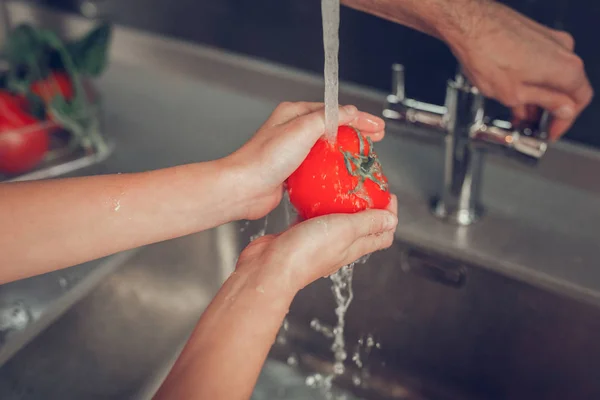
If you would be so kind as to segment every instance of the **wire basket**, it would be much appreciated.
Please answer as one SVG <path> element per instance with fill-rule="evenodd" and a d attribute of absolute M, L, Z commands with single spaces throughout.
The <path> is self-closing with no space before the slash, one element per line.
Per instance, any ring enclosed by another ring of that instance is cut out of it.
<path fill-rule="evenodd" d="M 112 153 L 113 145 L 103 133 L 101 99 L 93 84 L 93 79 L 103 72 L 108 62 L 107 58 L 112 26 L 103 22 L 81 37 L 70 41 L 60 39 L 54 32 L 28 24 L 19 25 L 9 32 L 1 54 L 0 85 L 0 181 L 16 181 L 56 177 L 92 165 L 105 159 Z"/>

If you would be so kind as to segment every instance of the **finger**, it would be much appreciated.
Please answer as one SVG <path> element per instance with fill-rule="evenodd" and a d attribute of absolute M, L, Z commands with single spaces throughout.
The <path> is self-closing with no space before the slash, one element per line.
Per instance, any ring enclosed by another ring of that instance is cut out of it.
<path fill-rule="evenodd" d="M 321 102 L 281 102 L 275 109 L 266 122 L 266 125 L 271 126 L 275 126 L 283 124 L 291 120 L 310 113 L 324 108 L 324 104 Z"/>
<path fill-rule="evenodd" d="M 527 110 L 525 105 L 521 105 L 512 108 L 512 113 L 515 120 L 513 123 L 518 122 L 525 120 L 527 120 Z"/>
<path fill-rule="evenodd" d="M 561 45 L 566 49 L 570 51 L 573 51 L 575 47 L 575 42 L 573 36 L 567 32 L 563 31 L 552 31 L 551 34 L 554 39 Z"/>
<path fill-rule="evenodd" d="M 587 80 L 586 83 L 577 89 L 574 95 L 575 100 L 577 104 L 576 109 L 576 113 L 577 115 L 583 111 L 591 102 L 594 96 L 594 90 Z"/>
<path fill-rule="evenodd" d="M 368 137 L 374 142 L 378 142 L 384 139 L 385 133 L 384 131 L 380 131 L 382 132 L 372 133 L 365 133 L 364 136 Z"/>
<path fill-rule="evenodd" d="M 250 243 L 241 253 L 238 259 L 238 265 L 243 264 L 244 261 L 248 259 L 253 259 L 264 251 L 265 247 L 269 245 L 277 236 L 270 234 L 258 238 L 250 242 Z"/>
<path fill-rule="evenodd" d="M 311 113 L 317 111 L 324 110 L 324 104 L 320 102 L 284 102 L 278 105 L 267 122 L 271 126 L 281 125 L 294 119 Z M 385 123 L 381 118 L 365 112 L 359 112 L 356 118 L 349 123 L 367 135 L 383 133 L 385 127 Z"/>
<path fill-rule="evenodd" d="M 348 264 L 353 262 L 368 254 L 388 248 L 393 244 L 395 233 L 394 231 L 390 231 L 374 235 L 363 237 L 354 242 L 350 247 L 347 253 L 347 257 L 344 261 L 344 264 Z"/>
<path fill-rule="evenodd" d="M 302 138 L 303 143 L 298 143 L 298 145 L 311 147 L 325 132 L 325 120 L 324 109 L 320 109 L 291 120 L 285 124 L 281 125 L 286 135 L 289 134 Z M 356 107 L 351 105 L 347 106 L 339 107 L 338 120 L 339 125 L 346 125 L 355 119 L 359 113 Z"/>
<path fill-rule="evenodd" d="M 577 104 L 584 104 L 593 92 L 592 88 L 586 74 L 582 59 L 575 54 L 565 50 L 561 54 L 555 55 L 556 62 L 550 63 L 547 68 L 543 73 L 538 73 L 532 76 L 529 83 L 534 86 L 546 87 L 553 90 L 564 93 L 571 97 Z"/>
<path fill-rule="evenodd" d="M 340 237 L 344 237 L 351 243 L 363 237 L 382 233 L 396 229 L 398 221 L 397 217 L 394 213 L 387 210 L 379 210 L 371 209 L 353 214 L 344 214 L 330 215 L 331 221 L 329 225 L 339 232 L 333 232 Z"/>
<path fill-rule="evenodd" d="M 390 202 L 387 207 L 386 209 L 396 216 L 397 218 L 398 212 L 398 203 L 397 196 L 393 194 L 391 196 Z"/>
<path fill-rule="evenodd" d="M 275 110 L 265 124 L 271 127 L 284 124 L 298 118 L 315 112 L 324 111 L 324 104 L 319 102 L 282 102 Z M 347 124 L 354 126 L 364 134 L 375 141 L 380 141 L 384 136 L 385 123 L 381 118 L 365 112 L 358 112 L 355 118 L 351 121 L 342 122 L 340 117 L 340 125 Z M 355 106 L 347 106 L 352 108 Z"/>
<path fill-rule="evenodd" d="M 585 85 L 577 91 L 575 97 L 577 100 L 573 118 L 557 119 L 553 120 L 550 130 L 550 138 L 555 141 L 567 132 L 572 126 L 579 115 L 590 103 L 594 95 L 593 89 L 589 85 Z"/>
<path fill-rule="evenodd" d="M 362 133 L 367 136 L 371 137 L 372 140 L 377 141 L 381 140 L 384 136 L 385 122 L 380 118 L 368 113 L 363 112 L 359 112 L 356 118 L 348 124 L 358 129 Z"/>
<path fill-rule="evenodd" d="M 553 117 L 553 123 L 550 130 L 551 137 L 556 137 L 565 133 L 565 127 L 570 126 L 576 117 L 576 104 L 569 96 L 551 89 L 533 86 L 528 86 L 521 94 L 521 101 L 528 105 L 535 105 L 549 111 Z"/>
<path fill-rule="evenodd" d="M 513 126 L 518 126 L 525 122 L 535 122 L 540 120 L 543 110 L 539 107 L 535 105 L 527 105 L 523 106 L 515 107 L 512 110 L 513 114 L 513 118 L 512 122 Z"/>
<path fill-rule="evenodd" d="M 556 119 L 552 121 L 549 131 L 549 136 L 551 141 L 556 141 L 568 131 L 571 127 L 575 121 L 575 117 L 574 119 L 566 120 Z"/>
<path fill-rule="evenodd" d="M 335 214 L 320 218 L 327 228 L 329 237 L 333 237 L 342 242 L 343 253 L 345 258 L 342 260 L 340 265 L 345 265 L 353 262 L 365 255 L 390 246 L 393 239 L 398 220 L 395 213 L 397 205 L 395 199 L 390 202 L 389 210 L 376 210 L 372 209 L 353 214 Z"/>
<path fill-rule="evenodd" d="M 571 97 L 561 92 L 543 87 L 535 86 L 529 86 L 522 91 L 521 100 L 525 105 L 525 119 L 529 114 L 530 116 L 531 108 L 526 107 L 534 105 L 542 108 L 551 112 L 555 118 L 566 119 L 574 117 L 576 105 Z"/>
<path fill-rule="evenodd" d="M 540 107 L 533 105 L 528 105 L 526 106 L 525 107 L 525 120 L 534 122 L 539 120 L 541 118 L 543 111 Z"/>

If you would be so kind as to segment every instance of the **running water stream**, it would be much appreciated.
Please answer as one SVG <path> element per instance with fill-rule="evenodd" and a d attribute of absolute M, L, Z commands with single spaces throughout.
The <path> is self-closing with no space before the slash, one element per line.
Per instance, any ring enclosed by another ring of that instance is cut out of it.
<path fill-rule="evenodd" d="M 325 89 L 324 93 L 326 130 L 325 134 L 327 139 L 331 142 L 335 141 L 338 124 L 338 116 L 339 66 L 338 62 L 339 42 L 340 6 L 340 0 L 322 0 L 321 6 L 322 10 L 323 39 L 324 47 L 324 73 Z"/>
<path fill-rule="evenodd" d="M 353 299 L 352 282 L 354 263 L 343 267 L 329 277 L 332 283 L 332 290 L 336 304 L 335 310 L 336 318 L 336 325 L 332 328 L 324 326 L 316 319 L 311 322 L 311 327 L 333 341 L 331 347 L 333 354 L 334 362 L 331 373 L 325 375 L 319 373 L 306 377 L 306 386 L 321 389 L 328 399 L 347 399 L 345 395 L 334 394 L 332 383 L 335 377 L 345 373 L 345 363 L 348 357 L 344 335 L 345 319 L 348 308 Z M 338 100 L 339 88 L 339 66 L 338 62 L 339 46 L 340 0 L 322 0 L 321 6 L 322 14 L 324 54 L 324 76 L 325 88 L 324 92 L 325 114 L 325 137 L 331 142 L 335 142 L 339 120 L 338 112 L 339 104 Z M 287 321 L 283 325 L 283 335 L 279 336 L 278 340 L 285 340 Z M 291 355 L 288 364 L 293 366 L 297 361 L 295 355 Z M 288 217 L 288 223 L 291 222 L 289 210 L 286 206 Z M 363 257 L 359 262 L 364 263 L 368 257 Z M 358 366 L 362 367 L 353 356 L 353 360 Z"/>
<path fill-rule="evenodd" d="M 332 291 L 336 302 L 335 313 L 337 318 L 336 325 L 331 329 L 322 326 L 318 320 L 311 321 L 311 327 L 333 340 L 331 348 L 334 358 L 332 372 L 328 375 L 315 374 L 307 377 L 306 382 L 308 386 L 324 389 L 330 397 L 333 397 L 332 388 L 332 382 L 335 377 L 344 374 L 345 368 L 344 364 L 347 358 L 346 346 L 344 337 L 345 317 L 349 306 L 353 298 L 352 282 L 354 263 L 343 267 L 329 277 L 332 283 Z M 325 89 L 324 93 L 325 111 L 325 136 L 331 142 L 335 142 L 338 124 L 339 65 L 338 61 L 339 47 L 340 0 L 322 0 L 321 7 L 322 15 L 324 54 L 324 75 Z"/>

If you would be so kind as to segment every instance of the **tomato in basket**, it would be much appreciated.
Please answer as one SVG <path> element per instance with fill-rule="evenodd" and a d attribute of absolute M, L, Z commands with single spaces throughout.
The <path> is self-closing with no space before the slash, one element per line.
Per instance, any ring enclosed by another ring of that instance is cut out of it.
<path fill-rule="evenodd" d="M 49 148 L 50 142 L 49 131 L 35 118 L 25 111 L 23 99 L 8 92 L 0 91 L 0 172 L 8 174 L 17 174 L 29 171 L 42 161 Z"/>

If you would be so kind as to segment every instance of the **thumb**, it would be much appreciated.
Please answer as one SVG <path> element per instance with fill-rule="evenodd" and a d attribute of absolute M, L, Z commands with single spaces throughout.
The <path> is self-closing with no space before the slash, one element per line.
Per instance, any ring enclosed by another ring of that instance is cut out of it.
<path fill-rule="evenodd" d="M 262 155 L 266 161 L 265 176 L 274 184 L 279 184 L 289 177 L 307 157 L 312 147 L 323 134 L 325 130 L 325 121 L 324 110 L 322 109 L 299 117 L 279 126 L 274 127 L 271 133 L 271 137 L 268 143 L 268 147 L 263 150 Z M 339 108 L 339 124 L 346 124 L 353 120 L 359 114 L 355 106 L 345 106 Z"/>

